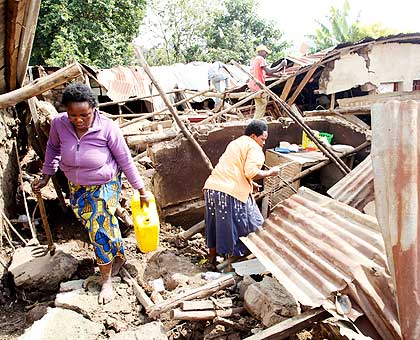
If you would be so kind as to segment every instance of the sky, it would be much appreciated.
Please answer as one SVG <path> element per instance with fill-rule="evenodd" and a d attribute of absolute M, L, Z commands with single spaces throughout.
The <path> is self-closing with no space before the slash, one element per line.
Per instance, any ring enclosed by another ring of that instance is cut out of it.
<path fill-rule="evenodd" d="M 293 41 L 294 45 L 294 50 L 298 50 L 302 42 L 307 34 L 312 34 L 318 26 L 315 20 L 322 21 L 327 15 L 331 6 L 342 8 L 344 0 L 296 0 L 292 1 L 276 0 L 256 0 L 259 4 L 259 13 L 265 18 L 275 21 L 283 32 L 286 40 Z M 362 24 L 372 24 L 376 22 L 381 22 L 384 26 L 395 29 L 399 32 L 420 32 L 420 1 L 412 0 L 400 0 L 396 1 L 382 0 L 350 0 L 350 20 L 357 18 L 360 12 L 359 19 Z"/>

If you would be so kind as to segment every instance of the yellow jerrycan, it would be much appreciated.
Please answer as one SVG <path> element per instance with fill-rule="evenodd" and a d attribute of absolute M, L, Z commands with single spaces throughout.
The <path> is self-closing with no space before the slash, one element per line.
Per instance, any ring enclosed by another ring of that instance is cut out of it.
<path fill-rule="evenodd" d="M 155 198 L 151 192 L 147 192 L 150 198 L 149 206 L 147 207 L 140 205 L 140 193 L 136 190 L 131 200 L 132 218 L 133 216 L 134 227 L 137 244 L 140 250 L 144 253 L 150 252 L 156 250 L 159 244 L 159 233 L 160 227 L 159 218 L 156 205 Z"/>

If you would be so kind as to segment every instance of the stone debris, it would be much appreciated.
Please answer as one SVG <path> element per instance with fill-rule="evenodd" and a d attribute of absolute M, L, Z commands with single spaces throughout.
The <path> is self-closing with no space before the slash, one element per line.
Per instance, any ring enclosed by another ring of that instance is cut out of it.
<path fill-rule="evenodd" d="M 26 317 L 27 321 L 31 322 L 32 323 L 36 321 L 41 319 L 48 311 L 48 307 L 47 304 L 39 304 L 34 307 L 27 312 Z"/>
<path fill-rule="evenodd" d="M 29 328 L 27 329 L 23 335 L 19 337 L 19 340 L 58 340 L 72 340 L 76 339 L 91 340 L 95 340 L 104 331 L 104 327 L 102 324 L 91 321 L 79 314 L 73 311 L 59 308 L 48 308 L 47 314 L 37 321 Z"/>
<path fill-rule="evenodd" d="M 117 277 L 113 279 L 114 298 L 110 303 L 103 305 L 98 304 L 98 297 L 101 287 L 99 282 L 100 276 L 94 276 L 86 279 L 81 285 L 86 288 L 80 288 L 70 291 L 68 291 L 57 294 L 55 301 L 55 306 L 58 307 L 71 310 L 81 314 L 85 317 L 93 321 L 103 323 L 105 322 L 114 329 L 119 330 L 123 330 L 128 328 L 129 322 L 133 320 L 131 313 L 139 314 L 139 307 L 135 302 L 131 289 L 127 284 L 121 283 L 121 279 Z M 63 285 L 68 287 L 72 286 L 77 287 L 74 280 Z M 119 319 L 112 318 L 113 315 L 117 315 Z M 124 316 L 131 315 L 126 319 Z"/>
<path fill-rule="evenodd" d="M 26 297 L 34 299 L 40 297 L 46 293 L 53 293 L 58 291 L 60 283 L 69 279 L 76 272 L 78 265 L 77 259 L 67 252 L 66 247 L 58 245 L 54 256 L 47 255 L 40 257 L 33 257 L 31 254 L 32 247 L 25 247 L 16 249 L 9 270 L 13 276 L 15 286 L 20 290 L 24 291 Z"/>
<path fill-rule="evenodd" d="M 164 329 L 163 324 L 159 321 L 154 321 L 156 322 L 151 322 L 143 325 L 133 330 L 118 333 L 110 337 L 109 340 L 167 340 L 168 338 Z"/>
<path fill-rule="evenodd" d="M 86 281 L 82 279 L 78 279 L 80 280 L 75 280 L 64 282 L 63 281 L 60 285 L 60 290 L 58 290 L 62 293 L 63 292 L 75 291 L 73 290 L 82 289 L 83 287 L 83 283 Z"/>
<path fill-rule="evenodd" d="M 248 312 L 263 323 L 267 327 L 272 326 L 288 318 L 300 314 L 300 305 L 292 295 L 274 278 L 267 276 L 266 275 L 262 281 L 251 284 L 246 290 L 244 296 L 244 305 Z"/>

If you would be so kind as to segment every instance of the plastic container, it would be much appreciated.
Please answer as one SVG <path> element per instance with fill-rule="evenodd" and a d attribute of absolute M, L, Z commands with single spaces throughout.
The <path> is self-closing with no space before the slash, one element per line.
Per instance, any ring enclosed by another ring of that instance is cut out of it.
<path fill-rule="evenodd" d="M 316 144 L 310 139 L 309 138 L 305 132 L 304 130 L 302 133 L 302 147 L 306 150 L 310 151 L 314 150 L 314 151 L 318 150 L 318 148 Z M 322 139 L 325 143 L 325 141 L 329 144 L 331 144 L 334 135 L 326 132 L 319 132 L 315 130 L 313 130 L 313 132 L 318 139 Z"/>
<path fill-rule="evenodd" d="M 159 244 L 159 238 L 160 224 L 155 199 L 152 193 L 148 191 L 148 195 L 151 197 L 148 208 L 140 205 L 140 194 L 136 190 L 131 200 L 131 205 L 134 228 L 137 244 L 140 250 L 144 253 L 150 252 L 156 250 Z"/>

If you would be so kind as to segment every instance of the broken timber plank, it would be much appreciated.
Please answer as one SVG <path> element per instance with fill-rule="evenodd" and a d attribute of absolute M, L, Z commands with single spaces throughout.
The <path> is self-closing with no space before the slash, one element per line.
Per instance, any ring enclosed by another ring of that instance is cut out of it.
<path fill-rule="evenodd" d="M 36 133 L 38 137 L 38 143 L 40 147 L 41 155 L 39 155 L 41 159 L 44 159 L 45 157 L 46 148 L 48 136 L 46 136 L 41 128 L 39 120 L 37 107 L 38 99 L 35 97 L 33 97 L 28 99 L 29 108 L 33 122 L 33 125 L 35 129 Z M 65 200 L 59 183 L 56 175 L 51 175 L 52 179 L 53 185 L 55 189 L 61 210 L 64 212 L 67 210 Z"/>
<path fill-rule="evenodd" d="M 160 94 L 163 100 L 167 106 L 173 118 L 185 136 L 190 142 L 198 152 L 208 169 L 210 173 L 213 169 L 212 163 L 198 143 L 187 129 L 184 123 L 180 119 L 174 108 L 165 93 L 162 89 L 157 81 L 154 77 L 145 59 L 139 47 L 135 45 L 135 50 L 141 64 L 144 70 Z"/>
<path fill-rule="evenodd" d="M 142 100 L 146 99 L 150 99 L 157 96 L 160 96 L 160 94 L 150 94 L 152 95 L 141 96 L 133 98 L 123 99 L 125 100 L 114 101 L 102 103 L 99 103 L 98 106 L 99 108 L 109 106 L 121 104 L 125 104 L 130 102 Z M 166 92 L 166 94 L 170 94 L 185 91 L 182 89 L 174 89 L 174 90 Z"/>
<path fill-rule="evenodd" d="M 151 308 L 154 304 L 144 291 L 136 281 L 123 266 L 120 270 L 120 272 L 124 279 L 131 283 L 134 292 L 138 300 L 145 309 Z"/>
<path fill-rule="evenodd" d="M 305 312 L 292 318 L 286 320 L 263 331 L 245 339 L 246 340 L 279 340 L 295 334 L 301 330 L 306 328 L 315 322 L 323 320 L 329 317 L 331 315 L 321 307 L 320 307 Z"/>
<path fill-rule="evenodd" d="M 318 66 L 318 64 L 314 64 L 312 68 L 309 69 L 304 77 L 298 86 L 295 90 L 292 96 L 287 102 L 290 105 L 292 105 L 298 96 L 301 92 L 304 87 L 310 79 L 315 71 L 317 70 Z"/>
<path fill-rule="evenodd" d="M 120 128 L 130 125 L 143 120 L 146 119 L 151 118 L 156 115 L 158 115 L 167 111 L 168 111 L 168 108 L 163 108 L 161 110 L 149 113 L 130 114 L 120 115 L 115 115 L 117 118 L 117 116 L 126 117 L 140 117 L 130 121 L 120 124 Z M 209 90 L 203 90 L 203 91 L 196 93 L 193 95 L 187 98 L 181 100 L 173 104 L 173 106 L 177 106 L 182 104 L 188 101 L 190 101 L 194 98 Z"/>
<path fill-rule="evenodd" d="M 349 167 L 334 153 L 330 146 L 321 142 L 314 134 L 302 118 L 297 115 L 292 108 L 264 84 L 257 79 L 250 73 L 243 68 L 239 63 L 233 61 L 233 64 L 245 73 L 266 93 L 275 101 L 280 104 L 282 108 L 296 124 L 300 126 L 306 133 L 309 138 L 316 144 L 320 151 L 330 159 L 338 168 L 345 175 L 349 173 L 350 171 Z M 318 64 L 315 64 L 314 69 L 318 68 Z M 307 74 L 307 76 L 310 72 L 310 69 Z"/>
<path fill-rule="evenodd" d="M 258 90 L 260 91 L 253 92 L 248 95 L 248 96 L 236 103 L 230 107 L 221 111 L 220 111 L 198 123 L 197 124 L 197 125 L 201 125 L 206 124 L 214 120 L 220 116 L 231 111 L 236 108 L 258 96 L 264 92 L 263 90 Z M 275 86 L 279 84 L 284 81 L 281 79 L 279 79 L 268 86 L 268 88 L 274 87 Z"/>
<path fill-rule="evenodd" d="M 338 108 L 336 108 L 332 110 L 320 110 L 304 111 L 305 116 L 326 116 L 339 114 L 344 115 L 361 115 L 370 114 L 371 110 L 370 106 L 357 106 L 359 107 Z"/>
<path fill-rule="evenodd" d="M 4 49 L 6 65 L 5 71 L 6 75 L 7 89 L 12 90 L 16 89 L 17 85 L 17 64 L 20 38 L 22 29 L 22 23 L 25 15 L 26 3 L 25 1 L 10 1 L 5 2 L 7 10 L 7 23 L 5 44 Z"/>
<path fill-rule="evenodd" d="M 233 307 L 233 302 L 231 298 L 224 298 L 226 299 L 221 299 L 212 301 L 212 300 L 190 301 L 186 301 L 182 302 L 180 306 L 183 311 L 205 310 L 209 310 L 220 309 L 229 308 Z"/>
<path fill-rule="evenodd" d="M 23 87 L 7 93 L 0 95 L 0 109 L 2 109 L 16 105 L 16 104 L 35 96 L 36 96 L 71 80 L 77 77 L 82 75 L 82 70 L 77 62 L 72 64 L 57 71 L 45 77 L 39 78 L 35 81 Z"/>
<path fill-rule="evenodd" d="M 152 131 L 151 133 L 143 135 L 139 135 L 127 136 L 126 140 L 129 147 L 135 147 L 140 150 L 146 149 L 147 145 L 163 141 L 172 139 L 176 137 L 181 134 L 179 132 L 172 129 L 166 129 L 166 131 L 156 132 Z"/>
<path fill-rule="evenodd" d="M 161 314 L 180 305 L 182 302 L 199 298 L 203 298 L 209 296 L 218 291 L 231 286 L 235 284 L 235 281 L 233 275 L 227 275 L 215 280 L 210 282 L 200 287 L 191 289 L 184 292 L 176 295 L 168 299 L 163 302 L 150 307 L 145 310 L 151 318 L 156 318 Z"/>
<path fill-rule="evenodd" d="M 284 87 L 282 91 L 282 93 L 280 97 L 282 100 L 286 101 L 287 98 L 289 94 L 294 82 L 296 78 L 295 76 L 288 78 Z"/>
<path fill-rule="evenodd" d="M 185 241 L 189 239 L 196 234 L 204 230 L 205 228 L 205 222 L 204 220 L 196 224 L 187 230 L 186 230 L 182 232 L 177 235 L 177 239 L 182 240 L 180 241 Z"/>
<path fill-rule="evenodd" d="M 212 320 L 217 317 L 222 317 L 224 318 L 243 313 L 245 311 L 244 307 L 235 307 L 237 308 L 232 308 L 224 310 L 204 310 L 186 311 L 182 311 L 180 308 L 174 309 L 170 312 L 170 318 L 174 320 L 186 320 L 193 321 L 208 320 Z"/>
<path fill-rule="evenodd" d="M 32 50 L 35 33 L 40 9 L 41 0 L 34 0 L 30 1 L 27 1 L 27 8 L 22 27 L 22 31 L 20 39 L 20 43 L 17 61 L 17 83 L 22 85 L 24 80 L 27 69 L 29 63 L 30 55 Z"/>

